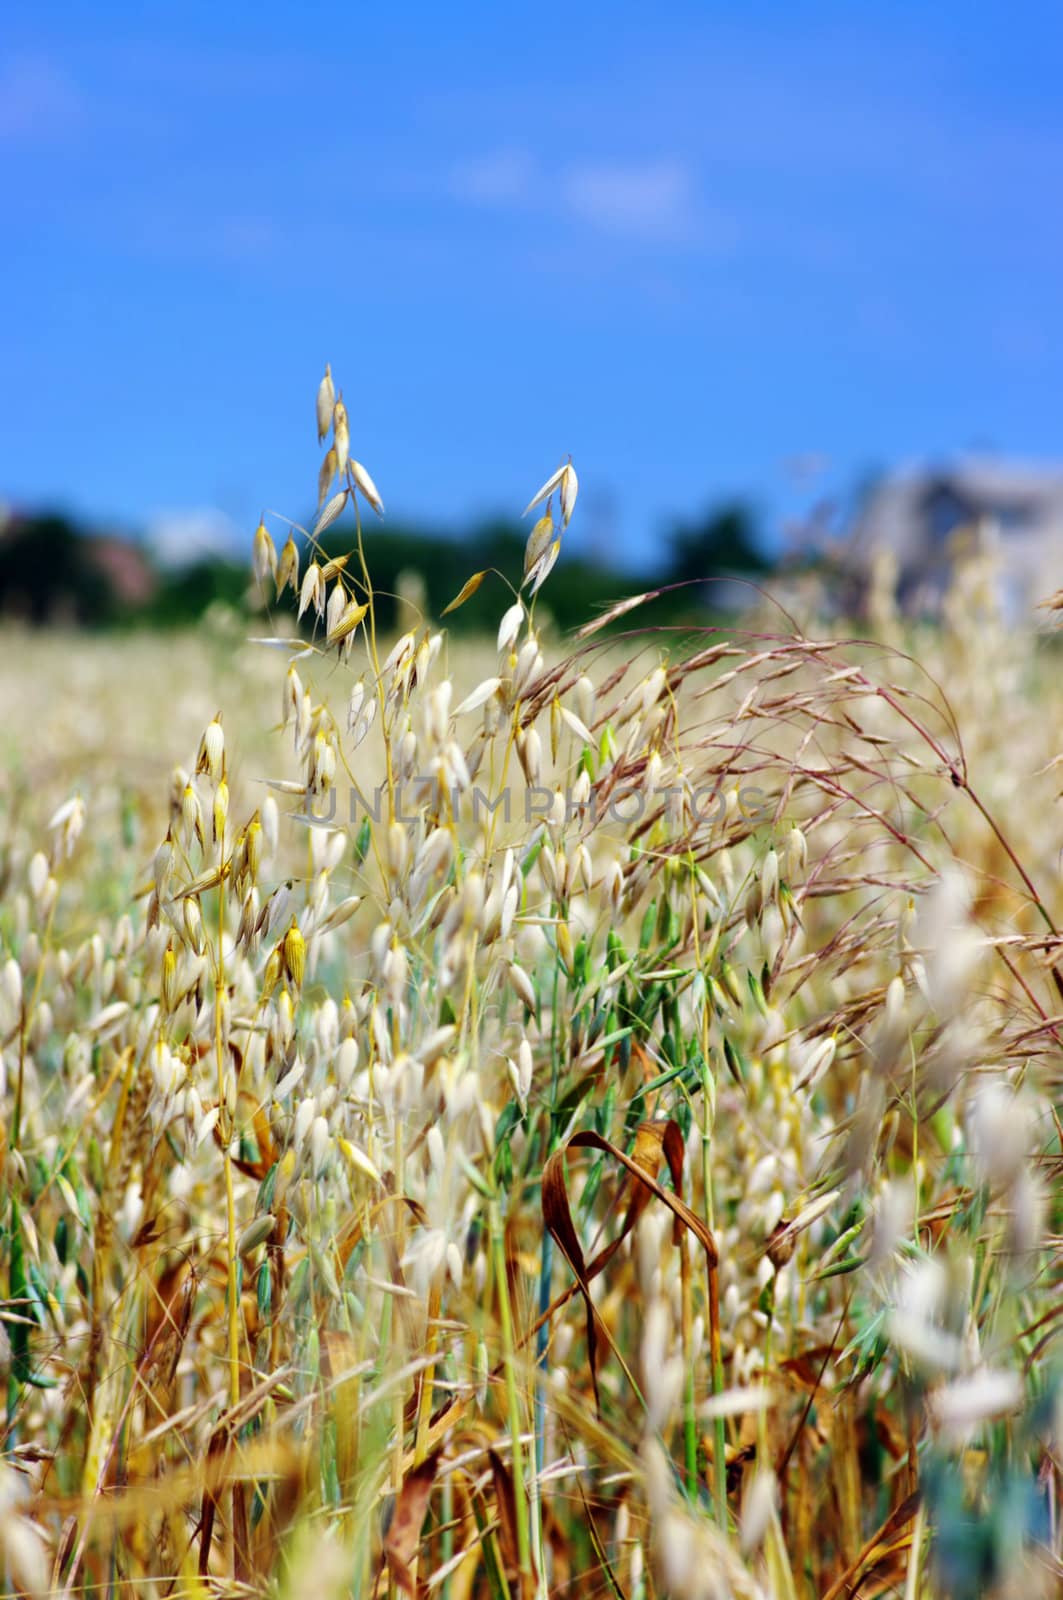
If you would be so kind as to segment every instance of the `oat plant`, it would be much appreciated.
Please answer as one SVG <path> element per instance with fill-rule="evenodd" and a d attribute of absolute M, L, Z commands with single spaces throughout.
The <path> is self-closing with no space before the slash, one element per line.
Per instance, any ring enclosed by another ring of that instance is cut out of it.
<path fill-rule="evenodd" d="M 28 1594 L 721 1597 L 1052 1595 L 1060 1590 L 1059 1459 L 1061 902 L 1053 779 L 1062 704 L 1042 646 L 999 628 L 985 572 L 963 567 L 941 626 L 906 630 L 883 602 L 872 641 L 764 608 L 745 629 L 662 630 L 645 594 L 555 640 L 540 602 L 577 506 L 578 476 L 566 459 L 531 500 L 524 572 L 475 572 L 448 611 L 486 584 L 498 593 L 498 637 L 451 643 L 442 618 L 384 637 L 361 525 L 384 508 L 327 369 L 317 397 L 319 515 L 310 530 L 264 516 L 250 551 L 259 612 L 252 645 L 185 652 L 211 714 L 165 786 L 143 780 L 115 742 L 60 736 L 50 702 L 22 733 L 55 757 L 38 778 L 3 788 L 0 1008 L 3 1441 L 0 1561 L 6 1592 Z M 113 674 L 150 694 L 142 737 L 164 742 L 184 714 L 179 684 L 123 665 L 115 643 Z"/>

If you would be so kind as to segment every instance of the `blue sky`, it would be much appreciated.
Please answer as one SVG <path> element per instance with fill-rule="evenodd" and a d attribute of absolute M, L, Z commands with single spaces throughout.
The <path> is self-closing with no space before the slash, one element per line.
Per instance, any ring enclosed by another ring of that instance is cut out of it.
<path fill-rule="evenodd" d="M 0 159 L 5 241 L 0 257 L 5 382 L 0 387 L 0 498 L 24 505 L 46 501 L 192 543 L 232 524 L 249 537 L 261 506 L 305 515 L 317 474 L 312 398 L 326 358 L 346 392 L 354 451 L 370 468 L 392 513 L 459 528 L 483 513 L 516 511 L 570 450 L 582 477 L 578 527 L 632 563 L 648 558 L 668 518 L 737 492 L 755 499 L 769 528 L 878 464 L 969 448 L 1063 457 L 1063 19 L 1054 4 L 683 4 L 397 6 L 25 4 L 7 7 L 0 51 Z"/>

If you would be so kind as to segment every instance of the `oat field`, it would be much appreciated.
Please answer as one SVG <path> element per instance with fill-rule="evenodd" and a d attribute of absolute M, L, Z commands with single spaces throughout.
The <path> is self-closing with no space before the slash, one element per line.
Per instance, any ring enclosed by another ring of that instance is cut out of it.
<path fill-rule="evenodd" d="M 578 496 L 572 464 L 559 468 L 530 506 L 525 572 L 469 575 L 498 592 L 498 639 L 451 641 L 444 617 L 381 637 L 359 521 L 383 509 L 327 374 L 316 408 L 322 445 L 319 527 L 303 539 L 269 518 L 248 545 L 263 608 L 252 630 L 224 613 L 176 639 L 6 632 L 0 639 L 0 1094 L 0 1356 L 6 1395 L 0 1468 L 0 1576 L 4 1593 L 136 1596 L 609 1596 L 711 1600 L 1047 1596 L 1061 1593 L 1063 939 L 1063 686 L 1052 636 L 1002 628 L 989 571 L 962 568 L 939 626 L 903 627 L 881 595 L 863 631 L 770 607 L 729 630 L 660 631 L 646 603 L 559 640 L 537 622 Z M 348 559 L 316 559 L 316 536 L 343 517 L 358 519 Z"/>

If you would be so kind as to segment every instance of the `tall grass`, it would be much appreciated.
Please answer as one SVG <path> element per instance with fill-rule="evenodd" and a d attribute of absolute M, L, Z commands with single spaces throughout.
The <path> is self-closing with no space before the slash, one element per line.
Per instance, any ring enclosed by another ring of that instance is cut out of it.
<path fill-rule="evenodd" d="M 1053 774 L 1061 699 L 1042 650 L 999 630 L 983 570 L 962 569 L 943 626 L 911 637 L 881 603 L 873 643 L 770 611 L 747 631 L 666 634 L 623 606 L 560 647 L 536 619 L 578 492 L 568 464 L 537 495 L 524 574 L 473 574 L 499 592 L 498 642 L 457 658 L 427 619 L 397 639 L 381 636 L 360 516 L 383 509 L 327 375 L 318 397 L 321 513 L 305 537 L 258 529 L 251 558 L 267 615 L 254 650 L 195 639 L 159 665 L 142 641 L 116 646 L 113 688 L 133 731 L 87 692 L 107 663 L 70 642 L 51 695 L 8 688 L 15 759 L 5 791 L 0 1038 L 6 1118 L 0 1191 L 6 1403 L 0 1549 L 9 1590 L 42 1593 L 776 1596 L 1048 1594 L 1058 1592 L 1060 1122 L 1060 892 Z M 163 786 L 145 759 L 182 731 L 205 694 L 218 709 Z M 317 540 L 345 512 L 356 518 L 350 558 L 327 560 Z"/>

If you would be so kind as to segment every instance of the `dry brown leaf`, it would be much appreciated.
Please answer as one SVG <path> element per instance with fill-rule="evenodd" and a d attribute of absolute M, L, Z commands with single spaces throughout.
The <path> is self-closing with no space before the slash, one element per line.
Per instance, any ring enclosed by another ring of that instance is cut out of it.
<path fill-rule="evenodd" d="M 603 1270 L 643 1210 L 633 1194 L 620 1234 L 588 1266 L 570 1214 L 565 1177 L 565 1154 L 573 1148 L 594 1148 L 618 1160 L 647 1193 L 656 1195 L 671 1209 L 679 1224 L 689 1229 L 705 1249 L 713 1286 L 719 1257 L 715 1241 L 705 1222 L 684 1204 L 678 1193 L 666 1190 L 654 1175 L 663 1151 L 677 1187 L 682 1174 L 683 1142 L 679 1125 L 671 1121 L 664 1124 L 642 1124 L 637 1132 L 635 1152 L 631 1157 L 594 1131 L 579 1132 L 549 1158 L 542 1175 L 542 1205 L 544 1222 L 571 1266 L 585 1304 L 588 1353 L 597 1410 L 601 1408 L 596 1374 L 599 1327 L 626 1372 L 626 1367 L 594 1305 L 590 1292 L 590 1282 Z M 714 1294 L 709 1308 L 714 1358 L 718 1339 L 718 1322 Z"/>
<path fill-rule="evenodd" d="M 389 1569 L 396 1584 L 406 1595 L 417 1596 L 417 1586 L 412 1566 L 418 1550 L 432 1486 L 436 1476 L 440 1454 L 438 1450 L 407 1474 L 400 1490 L 385 1541 L 385 1553 Z"/>
<path fill-rule="evenodd" d="M 520 1574 L 517 1528 L 516 1492 L 511 1473 L 495 1450 L 489 1447 L 488 1453 L 499 1520 L 499 1540 L 508 1580 L 519 1578 L 521 1600 L 528 1600 L 536 1592 L 535 1572 Z"/>
<path fill-rule="evenodd" d="M 900 1529 L 913 1519 L 919 1507 L 920 1496 L 917 1492 L 910 1495 L 890 1513 L 880 1527 L 864 1545 L 855 1561 L 838 1577 L 824 1596 L 822 1600 L 839 1600 L 854 1593 L 861 1582 L 873 1572 L 876 1567 L 888 1562 L 911 1544 L 911 1533 L 895 1537 Z"/>

